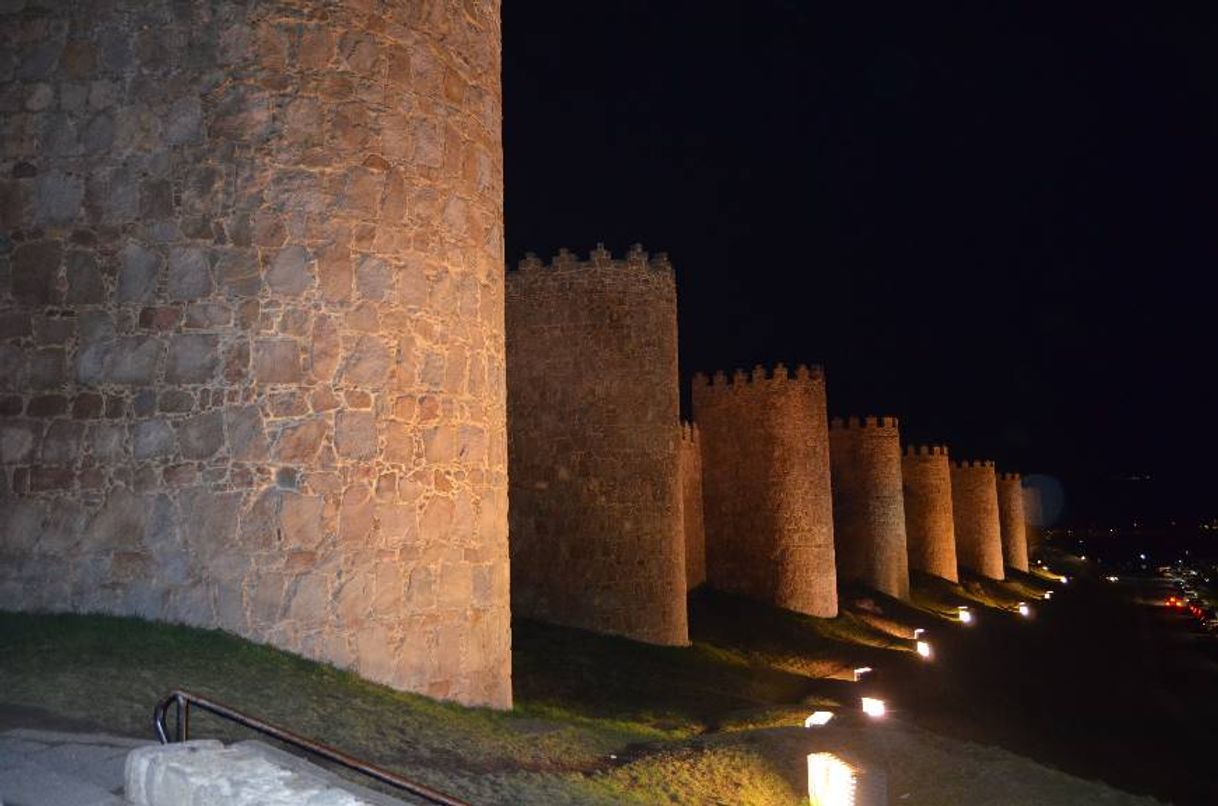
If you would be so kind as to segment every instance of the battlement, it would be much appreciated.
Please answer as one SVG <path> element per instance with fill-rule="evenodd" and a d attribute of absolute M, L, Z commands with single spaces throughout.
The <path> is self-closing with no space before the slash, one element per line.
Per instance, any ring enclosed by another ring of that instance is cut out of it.
<path fill-rule="evenodd" d="M 698 444 L 700 440 L 700 435 L 698 425 L 694 422 L 682 420 L 680 424 L 681 440 L 684 443 L 689 443 Z"/>
<path fill-rule="evenodd" d="M 593 268 L 641 269 L 666 272 L 672 272 L 672 265 L 666 253 L 660 252 L 650 256 L 640 243 L 633 245 L 623 258 L 616 259 L 603 243 L 599 243 L 590 252 L 587 260 L 581 260 L 577 254 L 565 248 L 560 248 L 547 264 L 532 252 L 527 252 L 517 265 L 517 271 L 525 274 L 547 270 L 571 270 Z"/>
<path fill-rule="evenodd" d="M 967 468 L 994 468 L 996 463 L 992 460 L 956 460 L 952 462 L 953 467 L 962 469 Z"/>
<path fill-rule="evenodd" d="M 854 429 L 898 429 L 899 425 L 898 417 L 872 416 L 852 417 L 835 417 L 830 420 L 830 431 Z"/>
<path fill-rule="evenodd" d="M 1022 475 L 1018 472 L 1008 472 L 1001 472 L 997 474 L 997 479 L 1004 481 L 1011 481 L 1018 482 L 1022 480 Z"/>
<path fill-rule="evenodd" d="M 774 366 L 772 371 L 768 371 L 763 365 L 756 365 L 750 374 L 741 369 L 735 369 L 730 379 L 723 370 L 716 371 L 710 378 L 703 372 L 696 372 L 693 377 L 693 386 L 732 390 L 752 388 L 774 383 L 797 382 L 824 382 L 823 368 L 817 365 L 798 364 L 793 374 L 789 371 L 785 364 L 780 362 Z"/>
<path fill-rule="evenodd" d="M 948 446 L 944 445 L 907 445 L 902 453 L 906 456 L 949 456 L 949 451 Z"/>

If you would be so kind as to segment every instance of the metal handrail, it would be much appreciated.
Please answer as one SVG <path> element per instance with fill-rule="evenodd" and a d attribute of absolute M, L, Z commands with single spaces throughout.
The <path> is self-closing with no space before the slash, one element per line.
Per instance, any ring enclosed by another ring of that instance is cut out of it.
<path fill-rule="evenodd" d="M 157 737 L 162 744 L 171 743 L 166 728 L 167 709 L 171 703 L 176 705 L 176 728 L 174 741 L 181 742 L 189 738 L 190 707 L 194 706 L 258 732 L 322 757 L 388 785 L 407 792 L 428 802 L 445 806 L 470 806 L 470 804 L 351 756 L 327 745 L 306 738 L 199 695 L 181 690 L 174 690 L 155 707 L 153 715 L 153 723 Z"/>

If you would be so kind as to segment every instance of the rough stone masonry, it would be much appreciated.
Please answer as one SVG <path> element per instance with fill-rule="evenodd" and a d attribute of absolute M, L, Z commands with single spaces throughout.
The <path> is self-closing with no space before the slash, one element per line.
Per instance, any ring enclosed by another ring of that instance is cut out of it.
<path fill-rule="evenodd" d="M 730 381 L 719 371 L 710 379 L 699 373 L 693 378 L 692 403 L 701 439 L 707 578 L 711 587 L 755 598 L 787 609 L 819 617 L 834 617 L 838 612 L 825 381 L 822 369 L 799 366 L 793 375 L 780 363 L 769 376 L 762 366 L 755 367 L 750 377 L 738 369 Z"/>
<path fill-rule="evenodd" d="M 664 255 L 650 257 L 638 245 L 620 260 L 599 245 L 584 262 L 565 249 L 548 265 L 529 255 L 507 279 L 508 384 L 510 437 L 512 603 L 516 614 L 660 644 L 687 645 L 686 580 L 681 484 L 679 476 L 681 439 L 678 403 L 676 288 L 673 269 Z"/>
<path fill-rule="evenodd" d="M 995 580 L 1004 580 L 1003 555 L 994 462 L 988 460 L 966 461 L 953 461 L 950 469 L 953 519 L 956 542 L 956 550 L 959 567 Z"/>
<path fill-rule="evenodd" d="M 1022 478 L 1019 473 L 998 473 L 996 480 L 1003 554 L 1006 565 L 1018 571 L 1025 572 L 1029 571 L 1028 558 L 1028 547 Z"/>
<path fill-rule="evenodd" d="M 934 575 L 953 582 L 958 582 L 958 574 L 953 517 L 951 477 L 948 447 L 939 445 L 925 446 L 908 446 L 903 454 L 901 467 L 909 564 L 910 569 Z"/>
<path fill-rule="evenodd" d="M 0 608 L 111 612 L 222 628 L 344 667 L 398 688 L 500 708 L 511 704 L 503 301 L 500 29 L 498 0 L 399 3 L 380 0 L 112 0 L 7 0 L 0 13 Z"/>
<path fill-rule="evenodd" d="M 829 429 L 835 548 L 838 576 L 843 581 L 858 582 L 893 597 L 908 599 L 910 595 L 904 502 L 902 487 L 902 461 L 898 419 L 890 417 L 833 418 Z"/>

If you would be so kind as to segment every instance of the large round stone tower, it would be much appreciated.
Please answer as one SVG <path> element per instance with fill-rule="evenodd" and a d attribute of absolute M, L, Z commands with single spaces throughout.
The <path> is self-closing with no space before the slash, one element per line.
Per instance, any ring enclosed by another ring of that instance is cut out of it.
<path fill-rule="evenodd" d="M 953 519 L 951 474 L 947 447 L 938 445 L 926 446 L 908 446 L 902 458 L 902 478 L 909 567 L 954 582 L 958 581 L 956 542 Z"/>
<path fill-rule="evenodd" d="M 835 547 L 838 575 L 843 581 L 858 582 L 891 596 L 907 599 L 910 593 L 902 473 L 902 459 L 897 418 L 889 417 L 833 418 L 829 428 Z"/>
<path fill-rule="evenodd" d="M 150 0 L 102 3 L 17 1 L 0 6 L 6 67 L 0 75 L 3 133 L 0 149 L 0 607 L 108 612 L 220 627 L 353 670 L 391 686 L 470 703 L 510 705 L 503 291 L 500 28 L 498 0 L 398 3 L 345 0 Z"/>
<path fill-rule="evenodd" d="M 1028 546 L 1026 534 L 1026 524 L 1024 494 L 1021 475 L 1017 473 L 999 473 L 996 478 L 998 503 L 1003 554 L 1006 565 L 1023 572 L 1028 572 Z"/>
<path fill-rule="evenodd" d="M 951 488 L 957 559 L 960 567 L 968 569 L 982 576 L 1000 580 L 1004 578 L 1003 557 L 995 470 L 993 461 L 956 461 L 951 465 Z"/>
<path fill-rule="evenodd" d="M 793 375 L 780 363 L 769 377 L 760 365 L 750 376 L 737 370 L 730 383 L 721 371 L 711 379 L 699 373 L 693 380 L 692 403 L 701 438 L 707 579 L 712 587 L 766 601 L 780 607 L 820 617 L 837 615 L 832 506 L 830 487 L 825 381 L 821 368 L 798 367 Z"/>

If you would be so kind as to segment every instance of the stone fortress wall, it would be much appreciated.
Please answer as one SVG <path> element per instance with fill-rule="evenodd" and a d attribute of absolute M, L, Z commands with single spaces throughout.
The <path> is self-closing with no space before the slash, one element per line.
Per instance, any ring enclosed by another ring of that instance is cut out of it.
<path fill-rule="evenodd" d="M 955 532 L 953 518 L 951 474 L 948 449 L 944 446 L 906 446 L 901 463 L 909 569 L 934 575 L 953 582 L 958 582 Z"/>
<path fill-rule="evenodd" d="M 706 582 L 706 555 L 700 430 L 696 424 L 683 422 L 681 428 L 680 476 L 681 480 L 687 590 L 692 590 Z"/>
<path fill-rule="evenodd" d="M 959 566 L 991 579 L 1004 580 L 1003 555 L 995 469 L 993 461 L 954 461 L 951 466 L 951 483 L 953 518 L 956 540 L 956 549 Z"/>
<path fill-rule="evenodd" d="M 906 524 L 902 486 L 902 458 L 898 419 L 890 417 L 852 417 L 831 419 L 829 431 L 832 489 L 833 528 L 838 578 L 845 582 L 861 582 L 869 587 L 894 597 L 909 599 L 909 585 Z"/>
<path fill-rule="evenodd" d="M 1004 560 L 1006 565 L 1014 569 L 1025 573 L 1029 571 L 1024 496 L 1021 476 L 1017 473 L 999 473 L 996 478 L 1001 540 Z"/>
<path fill-rule="evenodd" d="M 748 376 L 738 369 L 730 383 L 721 371 L 708 381 L 705 375 L 694 376 L 692 405 L 701 434 L 708 583 L 715 588 L 763 600 L 783 608 L 827 618 L 837 614 L 837 601 L 825 380 L 820 368 L 798 367 L 793 376 L 779 363 L 770 377 L 760 365 Z"/>
<path fill-rule="evenodd" d="M 510 458 L 512 603 L 516 614 L 661 644 L 688 644 L 682 492 L 679 472 L 681 445 L 678 391 L 676 293 L 673 269 L 663 254 L 651 258 L 637 246 L 619 260 L 599 245 L 585 262 L 563 249 L 548 266 L 530 255 L 507 278 L 507 334 Z"/>
<path fill-rule="evenodd" d="M 511 705 L 504 354 L 500 28 L 498 1 L 375 4 L 345 0 L 146 0 L 138 3 L 7 3 L 0 12 L 5 66 L 0 82 L 0 608 L 101 611 L 221 628 L 347 668 L 385 684 L 470 704 Z M 675 441 L 676 410 L 662 412 Z"/>

